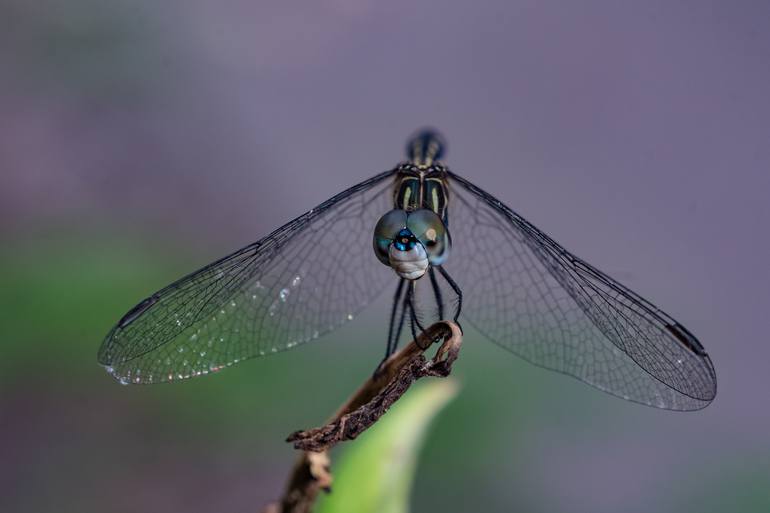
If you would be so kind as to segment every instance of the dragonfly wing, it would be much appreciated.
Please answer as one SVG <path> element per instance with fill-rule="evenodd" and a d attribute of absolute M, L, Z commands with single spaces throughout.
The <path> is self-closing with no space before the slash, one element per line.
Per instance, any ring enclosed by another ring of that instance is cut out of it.
<path fill-rule="evenodd" d="M 350 319 L 376 297 L 383 288 L 394 279 L 392 271 L 378 261 L 371 247 L 372 231 L 379 217 L 392 207 L 392 171 L 387 171 L 350 188 L 283 226 L 264 238 L 179 280 L 141 302 L 126 314 L 108 334 L 99 351 L 98 361 L 123 383 L 156 383 L 207 374 L 246 359 L 285 350 L 319 337 Z"/>
<path fill-rule="evenodd" d="M 690 410 L 704 408 L 716 395 L 716 379 L 713 364 L 696 338 L 670 316 L 594 267 L 570 253 L 507 206 L 463 178 L 450 172 L 449 229 L 453 238 L 452 253 L 444 266 L 463 290 L 463 314 L 472 325 L 495 343 L 537 365 L 571 375 L 600 389 L 626 399 L 665 409 Z"/>

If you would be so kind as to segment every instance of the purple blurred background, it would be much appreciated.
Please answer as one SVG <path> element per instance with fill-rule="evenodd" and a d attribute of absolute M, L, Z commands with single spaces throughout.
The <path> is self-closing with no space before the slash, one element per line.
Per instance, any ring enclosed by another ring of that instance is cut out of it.
<path fill-rule="evenodd" d="M 440 445 L 427 445 L 414 497 L 415 511 L 430 511 L 431 497 L 444 495 L 443 511 L 463 511 L 483 503 L 487 511 L 767 511 L 770 506 L 770 343 L 767 334 L 770 299 L 770 242 L 767 237 L 770 152 L 770 5 L 766 2 L 363 2 L 174 2 L 73 0 L 69 2 L 6 0 L 0 6 L 0 232 L 5 273 L 13 273 L 14 255 L 39 254 L 41 283 L 60 254 L 82 251 L 97 259 L 103 245 L 123 244 L 185 262 L 156 272 L 155 287 L 255 239 L 348 186 L 400 161 L 406 136 L 425 123 L 438 127 L 449 139 L 448 165 L 501 199 L 567 247 L 670 312 L 699 336 L 715 361 L 719 383 L 717 400 L 701 413 L 675 414 L 627 404 L 576 382 L 505 359 L 480 339 L 462 377 L 467 390 L 496 375 L 528 400 L 481 408 L 491 416 L 435 444 L 462 444 L 470 453 L 436 467 Z M 34 362 L 44 351 L 21 336 L 25 322 L 45 324 L 50 311 L 39 311 L 32 305 L 0 326 L 0 345 L 16 345 L 0 390 L 0 452 L 15 455 L 0 473 L 0 494 L 20 511 L 121 504 L 114 509 L 250 510 L 278 494 L 286 467 L 259 467 L 257 451 L 263 449 L 288 466 L 292 454 L 278 436 L 299 427 L 281 418 L 265 420 L 278 435 L 251 448 L 232 475 L 211 468 L 218 440 L 201 437 L 211 452 L 202 455 L 190 481 L 175 474 L 176 489 L 164 487 L 163 478 L 186 469 L 163 470 L 173 456 L 147 468 L 126 463 L 125 474 L 103 473 L 103 482 L 83 482 L 96 496 L 50 485 L 73 461 L 62 436 L 63 453 L 35 451 L 72 413 L 61 405 L 75 398 L 34 372 Z M 98 339 L 144 292 L 117 291 L 106 271 L 103 290 L 127 298 L 95 319 L 94 336 L 72 331 L 90 359 L 71 364 L 92 370 Z M 122 388 L 115 404 L 113 384 L 100 375 L 77 393 L 99 395 L 100 412 L 115 420 L 98 429 L 117 429 L 126 400 L 139 409 L 142 401 Z M 125 435 L 153 441 L 152 427 L 103 434 L 105 443 L 120 445 Z M 443 488 L 441 472 L 477 476 L 466 488 Z M 132 495 L 117 481 L 140 470 L 146 477 L 131 485 L 143 492 Z M 197 500 L 181 501 L 197 480 L 207 483 Z M 0 286 L 4 306 L 16 303 L 16 289 Z M 88 311 L 92 303 L 78 302 L 76 291 L 67 309 Z M 41 503 L 34 490 L 48 490 L 56 500 Z M 83 442 L 82 451 L 100 452 L 104 446 Z M 511 424 L 516 424 L 516 440 L 505 438 Z M 379 323 L 385 310 L 375 308 L 372 320 Z M 244 388 L 242 401 L 259 402 Z M 331 345 L 303 358 L 324 356 Z M 187 384 L 160 392 L 169 397 Z"/>

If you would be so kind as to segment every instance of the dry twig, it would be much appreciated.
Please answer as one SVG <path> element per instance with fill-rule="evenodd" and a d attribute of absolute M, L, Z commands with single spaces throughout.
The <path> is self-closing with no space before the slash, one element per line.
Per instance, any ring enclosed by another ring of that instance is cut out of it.
<path fill-rule="evenodd" d="M 452 364 L 458 357 L 462 342 L 462 332 L 457 324 L 447 321 L 440 321 L 427 328 L 418 337 L 388 359 L 331 418 L 325 426 L 293 433 L 286 439 L 303 452 L 291 472 L 286 491 L 280 503 L 271 504 L 263 513 L 306 513 L 311 511 L 319 490 L 330 490 L 332 479 L 327 451 L 339 442 L 354 439 L 378 420 L 406 391 L 416 380 L 426 376 L 447 377 L 451 371 Z M 433 358 L 427 360 L 423 354 L 433 343 L 443 341 Z"/>

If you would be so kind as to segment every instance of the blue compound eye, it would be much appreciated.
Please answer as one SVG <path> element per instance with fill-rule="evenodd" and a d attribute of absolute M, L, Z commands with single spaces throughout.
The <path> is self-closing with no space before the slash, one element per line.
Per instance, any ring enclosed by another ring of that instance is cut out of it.
<path fill-rule="evenodd" d="M 373 246 L 375 254 L 382 263 L 386 265 L 390 265 L 388 255 L 389 246 L 398 236 L 401 231 L 406 229 L 407 214 L 404 210 L 394 209 L 382 216 L 375 227 L 373 239 Z"/>
<path fill-rule="evenodd" d="M 441 265 L 447 258 L 451 244 L 451 238 L 448 231 L 440 217 L 431 210 L 421 209 L 408 214 L 407 223 L 407 227 L 424 247 L 428 255 L 429 260 L 432 265 Z"/>

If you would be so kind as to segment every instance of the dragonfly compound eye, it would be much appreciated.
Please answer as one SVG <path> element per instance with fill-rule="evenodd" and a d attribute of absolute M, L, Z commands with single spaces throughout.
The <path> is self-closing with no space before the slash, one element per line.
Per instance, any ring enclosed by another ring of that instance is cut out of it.
<path fill-rule="evenodd" d="M 427 209 L 419 209 L 408 214 L 407 223 L 407 227 L 424 247 L 427 253 L 429 261 L 432 265 L 441 265 L 447 258 L 451 244 L 451 239 L 449 233 L 440 217 L 432 211 Z"/>
<path fill-rule="evenodd" d="M 382 216 L 377 223 L 375 227 L 373 239 L 373 245 L 374 251 L 378 259 L 384 264 L 390 266 L 389 255 L 389 249 L 391 245 L 396 239 L 401 231 L 406 228 L 407 214 L 404 210 L 394 209 Z"/>

